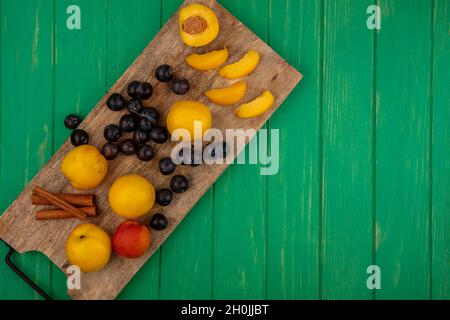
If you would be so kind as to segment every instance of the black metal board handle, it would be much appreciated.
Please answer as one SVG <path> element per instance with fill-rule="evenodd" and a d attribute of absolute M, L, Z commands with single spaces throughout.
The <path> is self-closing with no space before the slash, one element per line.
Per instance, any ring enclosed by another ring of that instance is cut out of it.
<path fill-rule="evenodd" d="M 8 252 L 5 258 L 5 261 L 8 267 L 13 271 L 25 282 L 33 289 L 42 297 L 46 300 L 52 300 L 52 298 L 38 285 L 33 281 L 16 265 L 14 263 L 11 259 L 12 255 L 16 252 L 14 248 L 13 248 L 7 243 L 4 240 L 0 239 L 1 240 L 3 241 L 8 248 Z"/>

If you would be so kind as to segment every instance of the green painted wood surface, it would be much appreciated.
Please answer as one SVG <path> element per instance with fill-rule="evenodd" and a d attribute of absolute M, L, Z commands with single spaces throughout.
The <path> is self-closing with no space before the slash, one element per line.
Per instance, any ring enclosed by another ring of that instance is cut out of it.
<path fill-rule="evenodd" d="M 361 26 L 360 15 L 372 3 L 368 0 L 360 1 L 345 0 L 341 1 L 326 0 L 324 4 L 323 65 L 323 88 L 322 105 L 323 109 L 321 158 L 321 254 L 320 258 L 321 278 L 321 297 L 328 299 L 353 298 L 370 298 L 373 293 L 366 288 L 365 280 L 367 276 L 362 270 L 372 263 L 373 228 L 372 224 L 373 182 L 372 154 L 373 74 L 373 33 Z M 353 229 L 358 232 L 349 232 Z"/>
<path fill-rule="evenodd" d="M 319 254 L 320 236 L 319 232 L 320 168 L 321 99 L 322 89 L 322 44 L 320 40 L 323 33 L 323 6 L 321 2 L 284 0 L 270 2 L 270 45 L 294 66 L 305 75 L 300 85 L 302 89 L 295 90 L 284 104 L 282 109 L 273 116 L 270 123 L 272 128 L 280 129 L 280 141 L 281 149 L 279 174 L 268 178 L 268 216 L 269 236 L 267 240 L 268 246 L 267 297 L 273 299 L 292 299 L 296 298 L 315 299 L 319 298 Z M 285 121 L 290 118 L 294 121 Z"/>
<path fill-rule="evenodd" d="M 0 81 L 1 85 L 0 134 L 1 144 L 0 148 L 1 178 L 1 207 L 5 209 L 29 181 L 47 161 L 51 155 L 53 131 L 53 67 L 54 57 L 52 48 L 53 20 L 53 6 L 51 2 L 30 1 L 26 11 L 19 2 L 10 1 L 7 3 L 2 1 L 0 5 L 1 25 L 1 40 L 0 53 L 1 76 Z M 21 265 L 26 272 L 34 275 L 34 279 L 45 287 L 49 287 L 50 263 L 44 257 L 34 253 L 17 258 L 17 263 Z M 36 294 L 25 285 L 16 279 L 13 273 L 3 263 L 1 269 L 2 284 L 0 288 L 0 296 L 15 298 L 37 298 Z M 26 91 L 20 93 L 16 91 L 17 85 L 21 86 Z M 13 119 L 20 119 L 21 124 L 15 127 Z M 1 255 L 5 254 L 4 246 Z"/>
<path fill-rule="evenodd" d="M 392 32 L 380 32 L 377 39 L 376 98 L 377 96 L 376 139 L 377 165 L 376 170 L 376 261 L 385 272 L 384 289 L 376 294 L 380 299 L 401 298 L 413 298 L 424 299 L 430 297 L 430 191 L 430 158 L 431 154 L 430 133 L 431 100 L 432 95 L 430 83 L 431 67 L 431 35 L 432 2 L 418 0 L 408 1 L 381 1 L 384 19 L 384 27 Z M 405 14 L 410 18 L 406 20 L 399 19 Z M 393 36 L 401 33 L 402 37 Z"/>
<path fill-rule="evenodd" d="M 304 79 L 266 127 L 280 130 L 280 172 L 274 176 L 260 176 L 261 165 L 233 165 L 208 192 L 159 251 L 142 269 L 120 295 L 119 299 L 219 299 L 223 298 L 322 299 L 358 298 L 363 299 L 450 299 L 450 92 L 450 1 L 446 0 L 237 0 L 219 1 L 304 74 Z M 69 111 L 86 115 L 108 88 L 135 58 L 178 7 L 183 0 L 32 0 L 26 1 L 0 0 L 0 209 L 4 210 L 70 133 L 61 125 L 64 117 Z M 56 298 L 65 299 L 65 276 L 40 254 L 30 253 L 14 258 L 20 266 Z M 0 299 L 36 299 L 40 298 L 2 263 L 0 267 Z M 367 6 L 378 3 L 382 8 L 382 28 L 379 32 L 366 29 Z M 82 30 L 66 29 L 66 7 L 71 4 L 79 4 L 82 14 Z M 381 290 L 368 290 L 366 269 L 372 263 L 381 267 Z M 0 255 L 6 254 L 6 246 L 0 245 Z"/>
<path fill-rule="evenodd" d="M 450 202 L 449 198 L 450 172 L 450 129 L 449 125 L 450 113 L 450 95 L 448 90 L 450 82 L 450 60 L 447 55 L 450 51 L 450 6 L 447 0 L 438 0 L 434 3 L 432 20 L 433 24 L 432 70 L 431 85 L 432 94 L 431 101 L 431 172 L 431 235 L 430 239 L 431 271 L 431 297 L 435 299 L 450 299 L 450 276 L 449 272 L 450 266 L 450 235 L 449 231 L 450 219 Z"/>

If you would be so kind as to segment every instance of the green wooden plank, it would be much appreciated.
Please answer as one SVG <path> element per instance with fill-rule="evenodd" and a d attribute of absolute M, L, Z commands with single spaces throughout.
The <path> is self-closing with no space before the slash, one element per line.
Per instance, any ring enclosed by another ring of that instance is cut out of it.
<path fill-rule="evenodd" d="M 1 58 L 0 131 L 1 142 L 0 155 L 1 172 L 0 189 L 1 196 L 0 203 L 0 212 L 6 209 L 40 168 L 46 163 L 51 153 L 53 90 L 52 73 L 53 67 L 52 42 L 53 7 L 51 1 L 32 1 L 22 2 L 10 0 L 1 0 L 0 6 L 1 24 L 1 37 L 0 54 Z M 0 298 L 5 299 L 35 299 L 39 296 L 2 263 L 0 267 Z M 22 256 L 16 256 L 16 262 L 35 281 L 48 291 L 49 285 L 49 262 L 43 255 L 35 253 L 29 253 Z M 0 255 L 4 256 L 6 252 L 5 248 L 2 244 Z"/>
<path fill-rule="evenodd" d="M 123 73 L 144 49 L 160 29 L 161 25 L 161 2 L 158 0 L 133 0 L 129 1 L 123 0 L 108 0 L 108 42 L 107 46 L 108 50 L 108 87 L 112 85 Z"/>
<path fill-rule="evenodd" d="M 317 299 L 319 295 L 319 206 L 320 200 L 319 165 L 320 161 L 319 146 L 320 118 L 322 85 L 321 68 L 321 36 L 323 16 L 322 9 L 323 1 L 295 0 L 278 0 L 270 2 L 270 45 L 305 76 L 301 83 L 271 120 L 271 129 L 280 129 L 280 169 L 279 174 L 269 177 L 268 194 L 269 205 L 268 228 L 268 299 Z"/>
<path fill-rule="evenodd" d="M 70 130 L 64 128 L 64 119 L 69 113 L 74 113 L 84 117 L 90 112 L 97 102 L 104 94 L 106 86 L 106 63 L 107 59 L 106 40 L 107 25 L 106 16 L 107 0 L 96 1 L 82 0 L 73 1 L 69 0 L 57 0 L 55 4 L 55 24 L 56 40 L 55 48 L 56 56 L 55 79 L 55 105 L 53 117 L 54 127 L 53 152 L 57 150 L 70 134 Z M 69 299 L 67 294 L 66 277 L 60 269 L 52 265 L 52 296 L 59 299 Z M 68 17 L 67 8 L 71 5 L 79 6 L 81 13 L 81 30 L 69 30 L 66 23 Z"/>
<path fill-rule="evenodd" d="M 382 11 L 382 30 L 378 33 L 377 48 L 377 124 L 376 211 L 376 260 L 382 271 L 382 289 L 375 294 L 378 299 L 422 299 L 429 298 L 430 286 L 430 211 L 430 105 L 431 17 L 432 1 L 410 0 L 387 1 L 381 0 L 380 4 Z"/>
<path fill-rule="evenodd" d="M 372 94 L 373 70 L 373 32 L 365 28 L 366 10 L 374 1 L 364 0 L 344 0 L 340 1 L 324 0 L 324 34 L 323 123 L 322 197 L 322 211 L 321 296 L 326 299 L 369 299 L 373 296 L 366 286 L 366 269 L 372 262 L 373 237 L 372 208 L 373 201 L 372 190 L 373 177 L 372 170 L 373 114 L 374 110 Z"/>
<path fill-rule="evenodd" d="M 433 70 L 434 74 L 432 90 L 433 96 L 433 129 L 432 170 L 432 268 L 432 299 L 450 299 L 450 197 L 449 193 L 450 187 L 450 129 L 449 125 L 450 113 L 450 95 L 449 91 L 450 77 L 450 62 L 449 58 L 450 46 L 450 2 L 445 0 L 436 0 L 434 8 L 434 49 Z"/>
<path fill-rule="evenodd" d="M 136 0 L 108 0 L 107 17 L 108 15 L 107 66 L 107 84 L 108 88 L 116 81 L 136 58 L 144 49 L 160 29 L 161 21 L 160 22 L 161 5 L 160 1 Z M 160 297 L 159 283 L 160 281 L 160 260 L 158 251 L 141 269 L 135 276 L 120 295 L 118 299 L 156 299 Z"/>
<path fill-rule="evenodd" d="M 213 191 L 211 189 L 204 195 L 169 239 L 165 243 L 161 250 L 161 299 L 210 299 L 212 296 L 212 232 L 213 210 Z M 163 1 L 162 16 L 164 24 L 182 3 L 182 0 Z"/>
<path fill-rule="evenodd" d="M 217 182 L 215 186 L 214 224 L 213 231 L 214 236 L 213 277 L 213 298 L 218 299 L 260 299 L 266 297 L 266 262 L 267 184 L 267 178 L 260 175 L 260 165 L 239 165 L 235 164 L 230 167 Z M 220 3 L 264 40 L 268 40 L 268 2 L 264 0 L 256 0 L 240 1 L 224 0 Z M 248 155 L 248 148 L 245 149 Z"/>
<path fill-rule="evenodd" d="M 161 17 L 161 24 L 164 25 L 173 15 L 179 7 L 183 4 L 184 0 L 162 0 Z"/>

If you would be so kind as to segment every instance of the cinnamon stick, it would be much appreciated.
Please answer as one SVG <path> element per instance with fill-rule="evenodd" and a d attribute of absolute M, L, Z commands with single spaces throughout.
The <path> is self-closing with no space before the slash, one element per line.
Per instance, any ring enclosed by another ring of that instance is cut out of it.
<path fill-rule="evenodd" d="M 49 209 L 47 210 L 41 210 L 36 212 L 35 215 L 36 220 L 51 220 L 64 219 L 77 218 L 74 216 L 70 213 L 63 210 L 55 209 Z M 80 207 L 79 209 L 88 215 L 88 216 L 93 217 L 97 215 L 95 207 Z"/>
<path fill-rule="evenodd" d="M 67 212 L 68 212 L 81 220 L 85 220 L 87 216 L 87 214 L 72 205 L 66 201 L 57 196 L 52 194 L 37 186 L 36 186 L 32 192 L 42 197 L 48 201 L 53 205 L 58 208 Z"/>
<path fill-rule="evenodd" d="M 73 205 L 79 207 L 90 207 L 95 206 L 95 195 L 91 194 L 69 194 L 57 193 L 53 195 L 55 195 Z M 40 196 L 35 193 L 32 193 L 31 200 L 32 205 L 50 205 L 51 203 L 46 199 Z"/>

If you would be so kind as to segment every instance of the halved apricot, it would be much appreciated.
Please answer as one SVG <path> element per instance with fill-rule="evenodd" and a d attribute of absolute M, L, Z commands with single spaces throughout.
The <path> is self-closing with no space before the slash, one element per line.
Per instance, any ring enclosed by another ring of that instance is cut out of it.
<path fill-rule="evenodd" d="M 223 106 L 227 106 L 235 104 L 241 100 L 245 96 L 247 89 L 247 84 L 245 81 L 241 81 L 234 84 L 228 87 L 223 88 L 219 89 L 215 89 L 205 92 L 205 95 L 213 102 L 219 105 Z"/>
<path fill-rule="evenodd" d="M 252 118 L 257 117 L 265 113 L 274 105 L 275 101 L 273 94 L 269 91 L 264 91 L 262 95 L 256 99 L 248 103 L 242 105 L 235 110 L 235 115 L 241 118 Z"/>
<path fill-rule="evenodd" d="M 186 58 L 186 63 L 193 68 L 202 71 L 207 71 L 215 69 L 219 67 L 225 63 L 228 59 L 229 55 L 228 48 L 223 48 L 225 49 L 211 51 L 207 53 L 203 54 L 192 54 Z"/>
<path fill-rule="evenodd" d="M 245 54 L 242 59 L 234 63 L 228 65 L 222 68 L 218 73 L 223 77 L 229 79 L 236 79 L 244 77 L 250 74 L 255 70 L 258 65 L 260 60 L 260 56 L 258 52 L 253 50 L 251 50 Z"/>
<path fill-rule="evenodd" d="M 215 13 L 209 8 L 200 4 L 191 4 L 182 9 L 179 14 L 179 25 L 181 38 L 186 45 L 194 47 L 198 47 L 206 45 L 210 43 L 218 36 L 220 28 L 218 19 Z"/>

